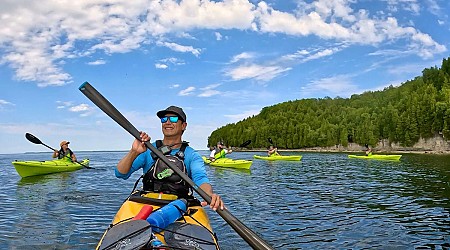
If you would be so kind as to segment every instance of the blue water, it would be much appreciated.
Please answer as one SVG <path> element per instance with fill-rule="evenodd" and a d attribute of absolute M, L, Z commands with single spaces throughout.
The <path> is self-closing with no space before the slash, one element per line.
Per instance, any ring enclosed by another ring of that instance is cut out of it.
<path fill-rule="evenodd" d="M 400 162 L 348 159 L 346 154 L 330 153 L 302 153 L 302 162 L 268 162 L 261 160 L 254 160 L 250 171 L 207 167 L 208 174 L 216 192 L 222 196 L 231 213 L 275 248 L 300 249 L 450 249 L 450 157 L 431 155 L 404 155 Z M 136 173 L 127 181 L 114 178 L 114 167 L 126 152 L 76 152 L 78 158 L 90 158 L 93 169 L 84 169 L 74 172 L 54 174 L 21 179 L 11 164 L 12 160 L 48 160 L 51 153 L 0 154 L 0 205 L 0 249 L 94 249 L 103 233 L 140 175 Z M 208 213 L 222 249 L 251 249 L 218 214 L 208 208 Z M 229 156 L 236 159 L 251 159 L 255 152 L 235 152 Z M 199 151 L 205 155 L 209 152 Z"/>

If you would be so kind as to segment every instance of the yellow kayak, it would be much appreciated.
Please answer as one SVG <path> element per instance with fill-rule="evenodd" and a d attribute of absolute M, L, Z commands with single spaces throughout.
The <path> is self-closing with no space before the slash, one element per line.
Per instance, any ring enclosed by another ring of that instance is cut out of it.
<path fill-rule="evenodd" d="M 385 155 L 377 154 L 373 154 L 368 156 L 364 155 L 348 155 L 348 158 L 368 159 L 383 160 L 392 160 L 396 161 L 400 160 L 400 159 L 402 155 Z"/>
<path fill-rule="evenodd" d="M 282 155 L 264 156 L 254 155 L 253 157 L 256 159 L 266 160 L 273 161 L 280 161 L 278 160 L 285 161 L 300 161 L 302 157 L 301 155 Z"/>
<path fill-rule="evenodd" d="M 169 218 L 161 218 L 161 222 L 168 224 L 162 229 L 160 225 L 156 226 L 150 218 L 162 211 L 168 213 L 166 208 L 174 202 L 180 201 L 176 195 L 166 194 L 152 193 L 141 191 L 137 191 L 130 196 L 122 205 L 116 214 L 111 224 L 102 237 L 98 244 L 96 249 L 158 249 L 155 247 L 161 247 L 161 249 L 191 249 L 188 247 L 196 246 L 200 249 L 215 250 L 219 249 L 218 242 L 212 230 L 207 213 L 196 198 L 188 200 L 185 209 L 175 206 L 178 210 L 174 211 L 181 217 L 170 224 Z M 146 209 L 150 209 L 150 214 L 143 217 Z"/>
<path fill-rule="evenodd" d="M 246 169 L 250 169 L 251 164 L 252 166 L 252 161 L 248 160 L 236 160 L 228 158 L 221 158 L 214 161 L 213 162 L 206 157 L 204 156 L 202 156 L 203 159 L 205 163 L 211 165 L 209 166 L 224 167 L 231 168 Z"/>

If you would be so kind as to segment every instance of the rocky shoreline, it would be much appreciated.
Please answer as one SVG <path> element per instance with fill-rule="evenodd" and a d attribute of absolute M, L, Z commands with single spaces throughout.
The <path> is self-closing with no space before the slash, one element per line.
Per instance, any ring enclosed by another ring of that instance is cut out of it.
<path fill-rule="evenodd" d="M 407 153 L 418 154 L 433 154 L 450 155 L 450 141 L 444 140 L 444 137 L 438 136 L 433 138 L 427 139 L 420 139 L 414 146 L 410 147 L 403 147 L 397 144 L 390 143 L 386 140 L 380 141 L 373 149 L 373 153 L 392 154 L 403 154 Z M 330 152 L 353 153 L 365 153 L 365 146 L 354 143 L 350 143 L 347 147 L 341 145 L 337 145 L 332 147 L 315 147 L 311 148 L 291 149 L 279 149 L 280 152 Z M 267 151 L 267 148 L 240 149 L 236 148 L 236 151 Z"/>

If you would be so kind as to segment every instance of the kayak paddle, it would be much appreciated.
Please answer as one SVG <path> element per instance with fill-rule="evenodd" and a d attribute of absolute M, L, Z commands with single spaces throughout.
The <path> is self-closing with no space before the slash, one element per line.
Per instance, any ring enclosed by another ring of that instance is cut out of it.
<path fill-rule="evenodd" d="M 41 142 L 38 138 L 33 135 L 29 133 L 26 133 L 25 136 L 29 141 L 35 144 L 40 144 L 54 151 L 56 151 L 57 150 Z M 77 163 L 84 167 L 88 169 L 93 169 L 93 168 L 83 164 L 79 162 L 75 162 Z M 70 158 L 67 154 L 66 157 Z"/>
<path fill-rule="evenodd" d="M 239 147 L 243 148 L 244 147 L 248 146 L 251 142 L 251 140 L 247 140 L 246 142 L 242 143 Z"/>
<path fill-rule="evenodd" d="M 98 107 L 115 121 L 135 138 L 140 140 L 140 133 L 117 109 L 91 85 L 87 81 L 79 87 L 80 91 Z M 240 235 L 252 248 L 260 250 L 269 249 L 269 250 L 274 249 L 260 237 L 230 213 L 226 207 L 222 210 L 217 208 L 216 212 Z M 144 144 L 150 150 L 182 179 L 210 205 L 211 197 L 205 191 L 200 188 L 184 173 L 160 151 L 147 140 Z"/>

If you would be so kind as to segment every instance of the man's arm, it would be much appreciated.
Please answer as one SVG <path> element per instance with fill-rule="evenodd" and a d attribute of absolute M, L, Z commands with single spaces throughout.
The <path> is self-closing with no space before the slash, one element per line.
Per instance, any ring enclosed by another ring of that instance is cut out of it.
<path fill-rule="evenodd" d="M 130 171 L 133 161 L 135 160 L 140 153 L 134 150 L 131 150 L 118 162 L 117 167 L 118 172 L 125 175 L 126 174 Z"/>

